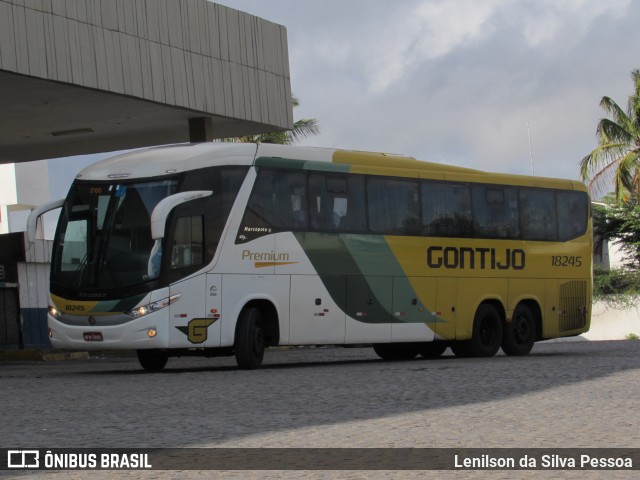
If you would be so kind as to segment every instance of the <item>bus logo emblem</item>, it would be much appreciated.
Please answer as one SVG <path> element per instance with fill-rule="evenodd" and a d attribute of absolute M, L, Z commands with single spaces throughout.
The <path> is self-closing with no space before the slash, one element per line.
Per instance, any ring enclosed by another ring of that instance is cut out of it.
<path fill-rule="evenodd" d="M 208 337 L 208 327 L 218 319 L 213 319 L 195 318 L 188 322 L 187 326 L 176 326 L 177 329 L 186 335 L 189 341 L 194 344 L 204 343 Z"/>

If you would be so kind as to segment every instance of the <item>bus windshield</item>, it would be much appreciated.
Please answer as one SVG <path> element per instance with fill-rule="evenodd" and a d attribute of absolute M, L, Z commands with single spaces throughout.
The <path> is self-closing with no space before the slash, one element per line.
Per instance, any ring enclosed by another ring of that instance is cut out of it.
<path fill-rule="evenodd" d="M 52 283 L 62 288 L 78 290 L 87 289 L 111 290 L 125 288 L 155 279 L 160 269 L 148 269 L 151 251 L 154 243 L 151 237 L 150 222 L 151 213 L 160 200 L 175 193 L 178 187 L 178 179 L 166 179 L 136 183 L 106 184 L 77 183 L 73 186 L 60 221 L 54 258 L 52 264 Z"/>

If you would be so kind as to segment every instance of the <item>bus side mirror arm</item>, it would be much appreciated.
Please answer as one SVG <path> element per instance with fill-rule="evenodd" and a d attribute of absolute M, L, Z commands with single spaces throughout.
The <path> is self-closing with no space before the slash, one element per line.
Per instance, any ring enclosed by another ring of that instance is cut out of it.
<path fill-rule="evenodd" d="M 37 222 L 38 218 L 47 212 L 62 207 L 65 199 L 60 199 L 44 204 L 33 209 L 30 214 L 27 221 L 27 227 L 26 234 L 27 240 L 29 244 L 33 244 L 36 238 Z"/>
<path fill-rule="evenodd" d="M 175 207 L 184 203 L 209 196 L 213 194 L 213 191 L 190 191 L 178 193 L 165 198 L 158 203 L 152 211 L 150 223 L 151 223 L 151 235 L 153 240 L 161 240 L 164 236 L 166 221 L 170 213 Z"/>

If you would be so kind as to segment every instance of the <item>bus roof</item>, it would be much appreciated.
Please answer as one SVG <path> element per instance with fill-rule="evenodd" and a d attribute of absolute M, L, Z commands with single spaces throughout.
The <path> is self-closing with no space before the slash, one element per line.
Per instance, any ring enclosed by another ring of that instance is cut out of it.
<path fill-rule="evenodd" d="M 421 161 L 409 156 L 384 153 L 353 151 L 325 148 L 266 144 L 216 143 L 183 144 L 155 147 L 123 153 L 100 161 L 85 168 L 75 177 L 80 180 L 99 181 L 153 177 L 218 165 L 262 165 L 285 166 L 312 170 L 337 171 L 365 174 L 397 176 L 475 182 L 572 189 L 586 191 L 586 187 L 581 182 L 543 177 L 493 173 L 438 163 Z"/>

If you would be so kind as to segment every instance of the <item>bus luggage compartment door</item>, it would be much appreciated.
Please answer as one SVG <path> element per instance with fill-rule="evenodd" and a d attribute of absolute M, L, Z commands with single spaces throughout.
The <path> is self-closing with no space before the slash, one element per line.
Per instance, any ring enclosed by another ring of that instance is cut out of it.
<path fill-rule="evenodd" d="M 417 342 L 432 341 L 434 338 L 432 310 L 436 301 L 436 279 L 419 277 L 394 277 L 393 282 L 393 313 L 396 323 L 392 323 L 392 342 Z"/>
<path fill-rule="evenodd" d="M 393 278 L 381 276 L 347 276 L 346 341 L 348 343 L 366 343 L 371 342 L 382 343 L 391 342 L 391 327 L 394 320 L 392 313 L 392 292 Z"/>
<path fill-rule="evenodd" d="M 342 308 L 345 303 L 345 285 L 346 281 L 344 276 L 325 277 L 321 280 L 318 276 L 308 275 L 291 275 L 290 312 L 290 344 L 343 344 L 345 340 L 345 314 Z M 332 298 L 323 282 L 332 282 L 331 289 L 334 296 L 339 294 L 342 298 Z"/>

